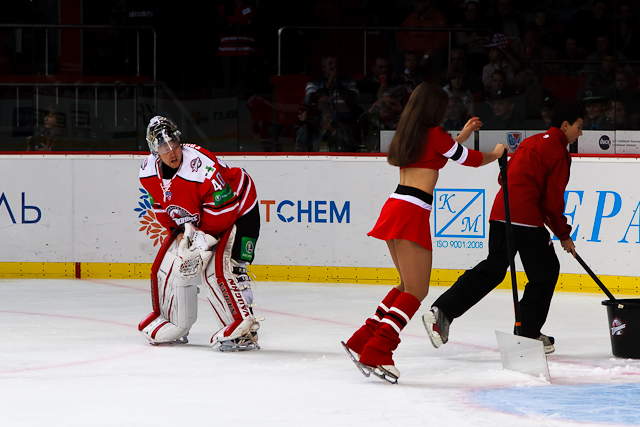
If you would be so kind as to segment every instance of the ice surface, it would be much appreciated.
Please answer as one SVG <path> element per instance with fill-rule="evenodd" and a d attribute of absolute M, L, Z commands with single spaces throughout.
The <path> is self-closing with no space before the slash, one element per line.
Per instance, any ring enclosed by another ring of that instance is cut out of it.
<path fill-rule="evenodd" d="M 556 337 L 556 352 L 548 357 L 552 382 L 502 369 L 494 330 L 512 330 L 513 310 L 510 291 L 495 291 L 451 325 L 450 342 L 436 350 L 430 344 L 418 318 L 445 288 L 434 287 L 414 319 L 404 331 L 394 359 L 401 374 L 398 386 L 362 376 L 342 349 L 340 341 L 345 340 L 370 316 L 390 288 L 386 286 L 306 284 L 263 282 L 256 286 L 257 315 L 266 317 L 260 332 L 261 351 L 223 354 L 206 345 L 217 324 L 203 294 L 199 295 L 199 318 L 189 336 L 189 345 L 155 348 L 136 330 L 137 323 L 151 311 L 148 281 L 101 280 L 0 280 L 0 427 L 143 426 L 511 426 L 640 425 L 640 360 L 618 359 L 611 355 L 606 309 L 600 304 L 604 296 L 556 293 L 544 333 Z"/>

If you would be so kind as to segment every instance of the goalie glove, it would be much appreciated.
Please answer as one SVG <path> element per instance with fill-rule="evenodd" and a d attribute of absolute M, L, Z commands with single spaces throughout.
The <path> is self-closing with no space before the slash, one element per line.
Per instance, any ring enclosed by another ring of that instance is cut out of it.
<path fill-rule="evenodd" d="M 198 275 L 208 263 L 213 254 L 211 250 L 217 242 L 215 238 L 201 231 L 195 229 L 190 223 L 185 224 L 185 231 L 178 248 L 178 256 L 180 260 L 179 273 L 184 278 L 192 278 Z"/>

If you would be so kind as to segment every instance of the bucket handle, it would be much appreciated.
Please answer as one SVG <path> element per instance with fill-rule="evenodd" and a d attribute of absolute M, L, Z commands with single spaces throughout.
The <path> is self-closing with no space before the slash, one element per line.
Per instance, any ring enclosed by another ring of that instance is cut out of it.
<path fill-rule="evenodd" d="M 584 269 L 591 277 L 612 302 L 616 302 L 615 298 L 594 273 L 584 261 L 576 251 L 576 258 L 581 265 Z"/>

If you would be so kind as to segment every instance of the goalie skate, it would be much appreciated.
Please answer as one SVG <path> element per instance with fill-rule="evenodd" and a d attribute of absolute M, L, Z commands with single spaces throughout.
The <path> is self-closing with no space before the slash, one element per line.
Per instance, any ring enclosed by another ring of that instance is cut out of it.
<path fill-rule="evenodd" d="M 250 333 L 241 337 L 231 340 L 227 340 L 219 342 L 219 351 L 224 352 L 252 351 L 261 349 L 258 343 L 258 336 L 257 332 L 250 332 Z"/>
<path fill-rule="evenodd" d="M 150 344 L 156 346 L 166 346 L 181 345 L 189 343 L 188 338 L 188 333 L 183 336 L 179 338 L 174 341 L 166 342 L 156 342 L 150 341 Z"/>

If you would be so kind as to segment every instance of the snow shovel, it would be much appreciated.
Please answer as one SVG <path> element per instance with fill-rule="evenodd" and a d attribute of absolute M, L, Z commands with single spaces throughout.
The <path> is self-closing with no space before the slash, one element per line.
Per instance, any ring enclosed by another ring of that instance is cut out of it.
<path fill-rule="evenodd" d="M 515 315 L 515 334 L 495 331 L 501 357 L 503 368 L 531 375 L 535 377 L 544 376 L 547 381 L 551 382 L 543 341 L 520 336 L 522 332 L 520 308 L 519 304 L 515 266 L 515 247 L 512 228 L 508 195 L 507 176 L 507 152 L 505 151 L 499 162 L 501 174 L 505 211 L 507 249 L 510 265 L 513 298 Z"/>

